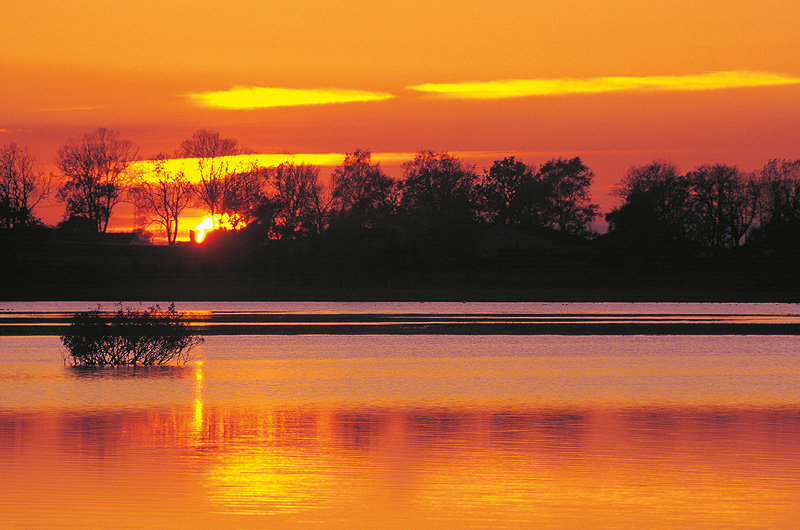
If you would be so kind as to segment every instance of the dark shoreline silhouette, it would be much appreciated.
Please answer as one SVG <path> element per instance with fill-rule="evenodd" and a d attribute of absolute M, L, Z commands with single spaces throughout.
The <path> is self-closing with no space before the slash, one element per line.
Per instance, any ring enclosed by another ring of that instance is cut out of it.
<path fill-rule="evenodd" d="M 757 172 L 723 164 L 703 165 L 683 174 L 668 160 L 630 167 L 613 191 L 622 203 L 605 216 L 610 231 L 600 236 L 591 228 L 600 211 L 589 195 L 595 173 L 578 157 L 527 164 L 510 155 L 482 171 L 445 152 L 421 151 L 403 165 L 403 179 L 388 177 L 367 151 L 355 150 L 333 171 L 329 188 L 319 178 L 319 167 L 288 162 L 266 168 L 251 164 L 231 166 L 225 157 L 243 152 L 236 140 L 202 128 L 182 143 L 175 156 L 195 158 L 201 181 L 191 184 L 183 173 L 166 171 L 160 154 L 140 180 L 124 174 L 139 148 L 104 127 L 67 141 L 55 157 L 62 176 L 58 196 L 66 206 L 65 219 L 55 228 L 46 227 L 33 213 L 33 206 L 48 192 L 27 151 L 13 144 L 1 150 L 21 163 L 3 168 L 0 204 L 0 300 L 375 300 L 576 301 L 800 301 L 800 160 L 771 160 Z M 179 214 L 193 201 L 202 203 L 217 229 L 202 238 L 190 232 L 191 244 L 176 244 Z M 138 234 L 105 233 L 114 206 L 124 200 L 135 202 Z M 151 246 L 150 225 L 167 232 L 170 246 Z"/>
<path fill-rule="evenodd" d="M 600 237 L 577 253 L 530 252 L 479 254 L 463 251 L 454 256 L 421 256 L 406 249 L 390 248 L 370 253 L 364 248 L 349 249 L 298 242 L 290 244 L 259 245 L 248 241 L 245 233 L 224 233 L 200 245 L 132 245 L 60 237 L 57 230 L 43 229 L 37 237 L 18 238 L 14 233 L 0 231 L 0 300 L 63 300 L 332 301 L 577 301 L 800 302 L 800 263 L 794 254 L 769 254 L 737 248 L 714 256 L 670 255 L 663 258 L 639 260 L 624 248 L 609 250 Z"/>

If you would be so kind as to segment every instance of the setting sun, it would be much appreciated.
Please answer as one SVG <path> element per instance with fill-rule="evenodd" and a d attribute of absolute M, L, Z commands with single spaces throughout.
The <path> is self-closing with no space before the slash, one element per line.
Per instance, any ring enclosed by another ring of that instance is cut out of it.
<path fill-rule="evenodd" d="M 212 217 L 207 217 L 195 227 L 196 236 L 195 237 L 196 242 L 199 243 L 203 241 L 206 232 L 214 229 L 214 225 Z"/>
<path fill-rule="evenodd" d="M 210 231 L 223 229 L 224 230 L 233 230 L 238 228 L 242 228 L 246 225 L 240 221 L 235 226 L 225 214 L 214 217 L 206 217 L 198 224 L 196 226 L 194 230 L 195 243 L 201 243 Z"/>

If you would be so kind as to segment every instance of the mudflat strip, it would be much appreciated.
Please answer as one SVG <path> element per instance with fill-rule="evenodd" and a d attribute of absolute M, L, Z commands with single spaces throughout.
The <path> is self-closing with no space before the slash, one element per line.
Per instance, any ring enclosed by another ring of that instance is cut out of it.
<path fill-rule="evenodd" d="M 773 335 L 800 335 L 800 314 L 664 314 L 592 313 L 535 314 L 531 313 L 449 313 L 269 312 L 244 312 L 211 311 L 205 312 L 187 313 L 187 319 L 196 332 L 203 335 L 291 335 L 310 334 L 333 335 L 390 334 L 493 335 Z M 73 314 L 68 312 L 2 312 L 0 316 L 0 336 L 59 335 L 65 331 Z"/>

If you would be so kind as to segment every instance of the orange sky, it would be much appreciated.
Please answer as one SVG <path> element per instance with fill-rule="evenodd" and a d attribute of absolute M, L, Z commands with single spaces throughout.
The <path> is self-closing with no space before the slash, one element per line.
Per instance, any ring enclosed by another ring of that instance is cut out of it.
<path fill-rule="evenodd" d="M 589 0 L 582 2 L 479 1 L 399 2 L 344 0 L 335 3 L 301 0 L 290 2 L 264 1 L 194 2 L 70 0 L 29 0 L 0 6 L 0 144 L 29 144 L 42 164 L 49 165 L 58 146 L 69 138 L 100 126 L 116 129 L 142 147 L 143 156 L 172 151 L 197 128 L 209 128 L 235 138 L 258 153 L 340 153 L 362 148 L 378 152 L 413 152 L 422 149 L 485 153 L 471 160 L 480 168 L 490 165 L 493 152 L 516 153 L 527 162 L 540 163 L 552 155 L 580 155 L 597 174 L 594 199 L 607 209 L 613 202 L 606 194 L 629 166 L 669 157 L 684 171 L 702 163 L 724 162 L 755 170 L 772 157 L 800 159 L 800 4 L 795 0 L 774 0 L 769 2 L 656 0 L 644 3 L 627 0 Z M 39 214 L 53 223 L 64 209 L 53 207 Z"/>

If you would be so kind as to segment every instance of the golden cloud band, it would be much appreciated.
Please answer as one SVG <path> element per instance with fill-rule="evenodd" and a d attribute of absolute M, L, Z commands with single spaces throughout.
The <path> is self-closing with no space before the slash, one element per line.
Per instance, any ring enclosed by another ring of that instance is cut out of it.
<path fill-rule="evenodd" d="M 592 94 L 625 91 L 701 91 L 753 87 L 790 85 L 800 83 L 800 78 L 764 72 L 732 71 L 695 75 L 673 76 L 627 77 L 601 77 L 589 79 L 524 79 L 483 82 L 439 84 L 431 83 L 407 87 L 408 89 L 454 99 L 500 99 L 539 96 L 548 96 L 578 94 Z"/>
<path fill-rule="evenodd" d="M 800 77 L 764 72 L 738 71 L 729 71 L 694 75 L 670 76 L 644 76 L 600 77 L 588 79 L 518 79 L 481 82 L 447 83 L 430 83 L 405 87 L 410 90 L 449 99 L 497 99 L 584 94 L 595 94 L 628 91 L 662 92 L 673 91 L 699 91 L 776 86 L 800 84 Z M 395 98 L 391 93 L 340 89 L 301 89 L 239 86 L 226 91 L 201 92 L 188 95 L 196 104 L 203 107 L 226 109 L 253 109 L 362 102 L 382 101 Z"/>
<path fill-rule="evenodd" d="M 386 93 L 355 90 L 333 89 L 301 89 L 258 87 L 235 87 L 230 90 L 190 94 L 191 98 L 200 106 L 227 109 L 249 109 L 345 103 L 357 102 L 380 101 L 393 98 L 393 95 Z"/>

